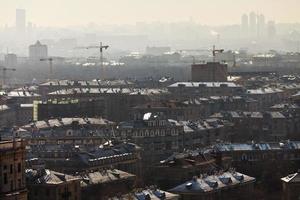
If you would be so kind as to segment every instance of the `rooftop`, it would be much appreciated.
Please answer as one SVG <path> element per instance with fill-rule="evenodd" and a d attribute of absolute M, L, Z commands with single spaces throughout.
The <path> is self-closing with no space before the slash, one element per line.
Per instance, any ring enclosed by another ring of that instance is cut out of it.
<path fill-rule="evenodd" d="M 300 108 L 299 105 L 295 104 L 287 103 L 280 103 L 282 104 L 277 104 L 272 106 L 271 108 L 274 109 L 299 109 Z"/>
<path fill-rule="evenodd" d="M 81 87 L 88 86 L 94 87 L 97 86 L 102 86 L 100 87 L 107 86 L 115 86 L 128 85 L 132 85 L 133 83 L 129 81 L 125 80 L 94 80 L 88 81 L 80 80 L 74 81 L 76 80 L 52 80 L 54 81 L 50 81 L 40 84 L 42 86 L 83 86 Z"/>
<path fill-rule="evenodd" d="M 218 119 L 213 119 L 213 118 L 211 119 L 202 120 L 194 121 L 178 121 L 179 124 L 184 126 L 184 128 L 185 132 L 196 131 L 202 130 L 213 129 L 224 127 L 224 122 Z"/>
<path fill-rule="evenodd" d="M 151 189 L 137 189 L 136 191 L 129 194 L 126 194 L 119 197 L 114 197 L 107 199 L 110 200 L 175 200 L 179 199 L 179 196 L 168 192 L 157 189 L 153 189 L 149 188 Z"/>
<path fill-rule="evenodd" d="M 136 176 L 132 174 L 120 170 L 114 169 L 110 170 L 105 170 L 92 172 L 84 173 L 83 173 L 78 176 L 82 179 L 81 184 L 81 186 L 86 187 L 84 186 L 99 184 L 103 184 L 119 180 L 124 180 L 128 179 L 132 180 L 135 179 Z"/>
<path fill-rule="evenodd" d="M 300 181 L 300 175 L 299 170 L 297 173 L 291 174 L 285 177 L 281 178 L 282 181 L 288 183 L 299 183 Z"/>
<path fill-rule="evenodd" d="M 280 93 L 284 91 L 278 88 L 259 88 L 257 89 L 251 89 L 247 90 L 247 93 L 250 94 L 267 94 Z"/>
<path fill-rule="evenodd" d="M 40 95 L 33 92 L 27 91 L 22 91 L 14 90 L 16 91 L 12 91 L 7 94 L 8 97 L 39 97 Z"/>
<path fill-rule="evenodd" d="M 40 121 L 37 121 L 23 126 L 22 128 L 27 130 L 31 130 L 33 126 L 34 127 L 40 129 L 58 128 L 59 127 L 69 126 L 75 123 L 79 125 L 113 125 L 114 123 L 108 120 L 101 118 L 80 118 L 74 117 L 76 118 L 66 118 L 52 119 Z"/>
<path fill-rule="evenodd" d="M 207 176 L 194 177 L 193 180 L 187 181 L 187 182 L 169 190 L 170 192 L 179 193 L 177 194 L 184 193 L 186 194 L 189 193 L 193 194 L 198 193 L 203 193 L 216 191 L 224 189 L 229 187 L 241 185 L 246 183 L 250 183 L 255 181 L 255 178 L 236 172 L 231 172 L 227 171 L 229 172 L 224 172 L 216 173 L 215 175 Z"/>
<path fill-rule="evenodd" d="M 24 147 L 25 150 L 25 144 L 24 140 L 18 139 L 15 140 L 0 140 L 0 152 L 3 151 L 11 150 L 12 149 L 17 148 Z"/>
<path fill-rule="evenodd" d="M 212 170 L 214 167 L 215 159 L 212 157 L 210 153 L 206 153 L 201 151 L 201 150 L 188 150 L 182 153 L 175 153 L 166 159 L 159 162 L 161 163 L 156 167 L 160 168 L 165 167 L 187 168 L 191 167 L 192 168 L 196 166 L 207 165 L 211 165 Z"/>
<path fill-rule="evenodd" d="M 273 119 L 284 119 L 286 118 L 284 114 L 280 112 L 275 111 L 267 112 L 251 112 L 243 111 L 245 112 L 239 111 L 228 111 L 224 112 L 216 113 L 210 116 L 212 118 L 249 118 L 258 118 L 262 119 L 266 117 L 269 117 Z"/>
<path fill-rule="evenodd" d="M 182 102 L 183 104 L 190 105 L 199 105 L 203 103 L 223 102 L 225 103 L 228 102 L 233 103 L 239 101 L 248 102 L 252 101 L 251 102 L 257 101 L 253 99 L 248 97 L 236 96 L 211 96 L 209 97 L 203 98 L 197 97 L 199 98 L 191 98 Z"/>
<path fill-rule="evenodd" d="M 40 169 L 36 170 L 32 169 L 26 169 L 25 173 L 26 175 L 26 179 L 28 184 L 43 184 L 56 185 L 71 181 L 80 180 L 80 178 L 78 177 L 73 176 L 61 173 L 47 169 Z"/>
<path fill-rule="evenodd" d="M 85 94 L 118 94 L 137 95 L 152 95 L 167 94 L 168 92 L 167 90 L 163 89 L 150 89 L 142 88 L 144 89 L 130 88 L 72 88 L 68 89 L 64 89 L 56 91 L 49 93 L 49 95 L 66 95 Z"/>
<path fill-rule="evenodd" d="M 198 87 L 198 88 L 203 86 L 204 87 L 233 87 L 231 88 L 239 87 L 243 87 L 233 82 L 178 82 L 173 84 L 167 87 L 170 87 L 168 88 L 181 87 L 187 87 L 194 88 Z"/>
<path fill-rule="evenodd" d="M 300 149 L 300 141 L 288 141 L 284 142 L 269 142 L 263 143 L 265 142 L 257 143 L 225 143 L 217 144 L 213 146 L 213 149 L 224 152 L 229 151 L 261 151 L 280 150 L 287 150 Z"/>
<path fill-rule="evenodd" d="M 6 105 L 0 105 L 0 111 L 3 111 L 11 109 Z"/>
<path fill-rule="evenodd" d="M 27 155 L 28 159 L 37 157 L 41 152 L 46 152 L 49 158 L 54 158 L 51 152 L 55 153 L 56 152 L 68 152 L 70 157 L 66 158 L 65 154 L 61 154 L 64 158 L 61 162 L 72 164 L 70 165 L 76 164 L 77 166 L 82 165 L 89 165 L 94 162 L 96 162 L 107 159 L 122 157 L 133 155 L 140 150 L 140 147 L 134 144 L 130 143 L 121 143 L 115 144 L 110 141 L 104 144 L 97 147 L 89 147 L 80 145 L 62 144 L 51 144 L 35 145 L 31 145 Z"/>

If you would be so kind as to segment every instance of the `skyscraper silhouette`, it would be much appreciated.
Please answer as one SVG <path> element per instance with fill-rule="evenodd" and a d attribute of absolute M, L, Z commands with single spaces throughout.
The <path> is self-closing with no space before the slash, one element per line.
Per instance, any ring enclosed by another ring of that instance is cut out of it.
<path fill-rule="evenodd" d="M 26 11 L 23 9 L 16 9 L 16 29 L 17 33 L 24 33 L 26 28 Z"/>

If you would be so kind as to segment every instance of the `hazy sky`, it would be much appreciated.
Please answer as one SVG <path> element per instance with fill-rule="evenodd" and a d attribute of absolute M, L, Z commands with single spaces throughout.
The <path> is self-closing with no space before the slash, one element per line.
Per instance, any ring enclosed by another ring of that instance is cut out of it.
<path fill-rule="evenodd" d="M 92 22 L 99 24 L 133 24 L 139 21 L 144 21 L 148 22 L 157 21 L 171 22 L 178 21 L 184 21 L 191 18 L 196 22 L 213 25 L 232 24 L 240 23 L 240 17 L 242 13 L 253 11 L 265 14 L 266 18 L 280 22 L 300 22 L 300 0 L 0 0 L 0 26 L 7 24 L 11 26 L 15 24 L 15 9 L 18 8 L 26 9 L 27 13 L 27 20 L 39 25 L 48 26 L 85 25 Z"/>

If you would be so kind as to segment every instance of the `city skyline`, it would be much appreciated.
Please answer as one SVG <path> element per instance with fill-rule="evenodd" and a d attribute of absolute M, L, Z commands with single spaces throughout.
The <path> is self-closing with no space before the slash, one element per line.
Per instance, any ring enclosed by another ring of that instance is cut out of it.
<path fill-rule="evenodd" d="M 299 22 L 300 16 L 297 9 L 300 5 L 300 2 L 296 0 L 287 0 L 289 1 L 278 0 L 274 1 L 268 0 L 261 2 L 257 0 L 249 1 L 244 0 L 237 2 L 230 0 L 221 1 L 217 0 L 213 0 L 208 2 L 203 0 L 189 0 L 189 2 L 165 0 L 161 2 L 157 0 L 149 2 L 133 0 L 113 0 L 109 2 L 90 0 L 82 6 L 83 0 L 72 1 L 68 0 L 62 1 L 54 0 L 50 2 L 44 1 L 28 0 L 27 2 L 16 0 L 2 3 L 4 9 L 0 9 L 3 15 L 0 20 L 0 24 L 11 26 L 15 25 L 14 13 L 16 9 L 25 9 L 27 16 L 27 22 L 32 22 L 41 26 L 57 27 L 86 25 L 91 23 L 98 24 L 134 24 L 141 21 L 150 23 L 153 22 L 180 22 L 190 20 L 200 24 L 214 26 L 219 25 L 240 24 L 240 16 L 245 13 L 255 12 L 264 14 L 269 20 L 273 20 L 282 23 L 294 23 Z M 279 12 L 283 10 L 287 10 L 290 12 Z"/>

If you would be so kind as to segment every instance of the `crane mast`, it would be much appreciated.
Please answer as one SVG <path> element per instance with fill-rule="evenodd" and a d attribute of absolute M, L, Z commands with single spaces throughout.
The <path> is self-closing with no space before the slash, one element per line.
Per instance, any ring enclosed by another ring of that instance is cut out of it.
<path fill-rule="evenodd" d="M 220 53 L 224 52 L 224 49 L 217 49 L 216 50 L 215 45 L 213 45 L 213 51 L 212 49 L 213 58 L 213 62 L 215 62 L 215 59 L 216 53 Z"/>
<path fill-rule="evenodd" d="M 14 68 L 10 68 L 4 67 L 2 66 L 0 70 L 2 71 L 2 89 L 3 87 L 6 83 L 6 72 L 9 71 L 16 71 L 16 69 Z"/>
<path fill-rule="evenodd" d="M 49 63 L 49 79 L 53 79 L 53 58 L 41 58 L 40 61 L 48 61 Z"/>
<path fill-rule="evenodd" d="M 213 62 L 215 62 L 215 58 L 217 53 L 221 53 L 224 52 L 224 49 L 216 49 L 215 45 L 213 45 L 213 49 L 183 49 L 179 50 L 180 53 L 185 52 L 212 52 L 213 60 Z M 195 65 L 195 57 L 193 57 L 193 62 Z"/>
<path fill-rule="evenodd" d="M 103 51 L 108 49 L 109 47 L 109 45 L 103 45 L 103 44 L 101 41 L 99 46 L 94 46 L 80 47 L 76 48 L 79 49 L 99 49 L 100 55 L 100 65 L 101 69 L 99 69 L 103 72 L 101 72 L 101 76 L 99 76 L 103 79 L 107 78 L 105 76 L 105 71 L 103 59 Z"/>

